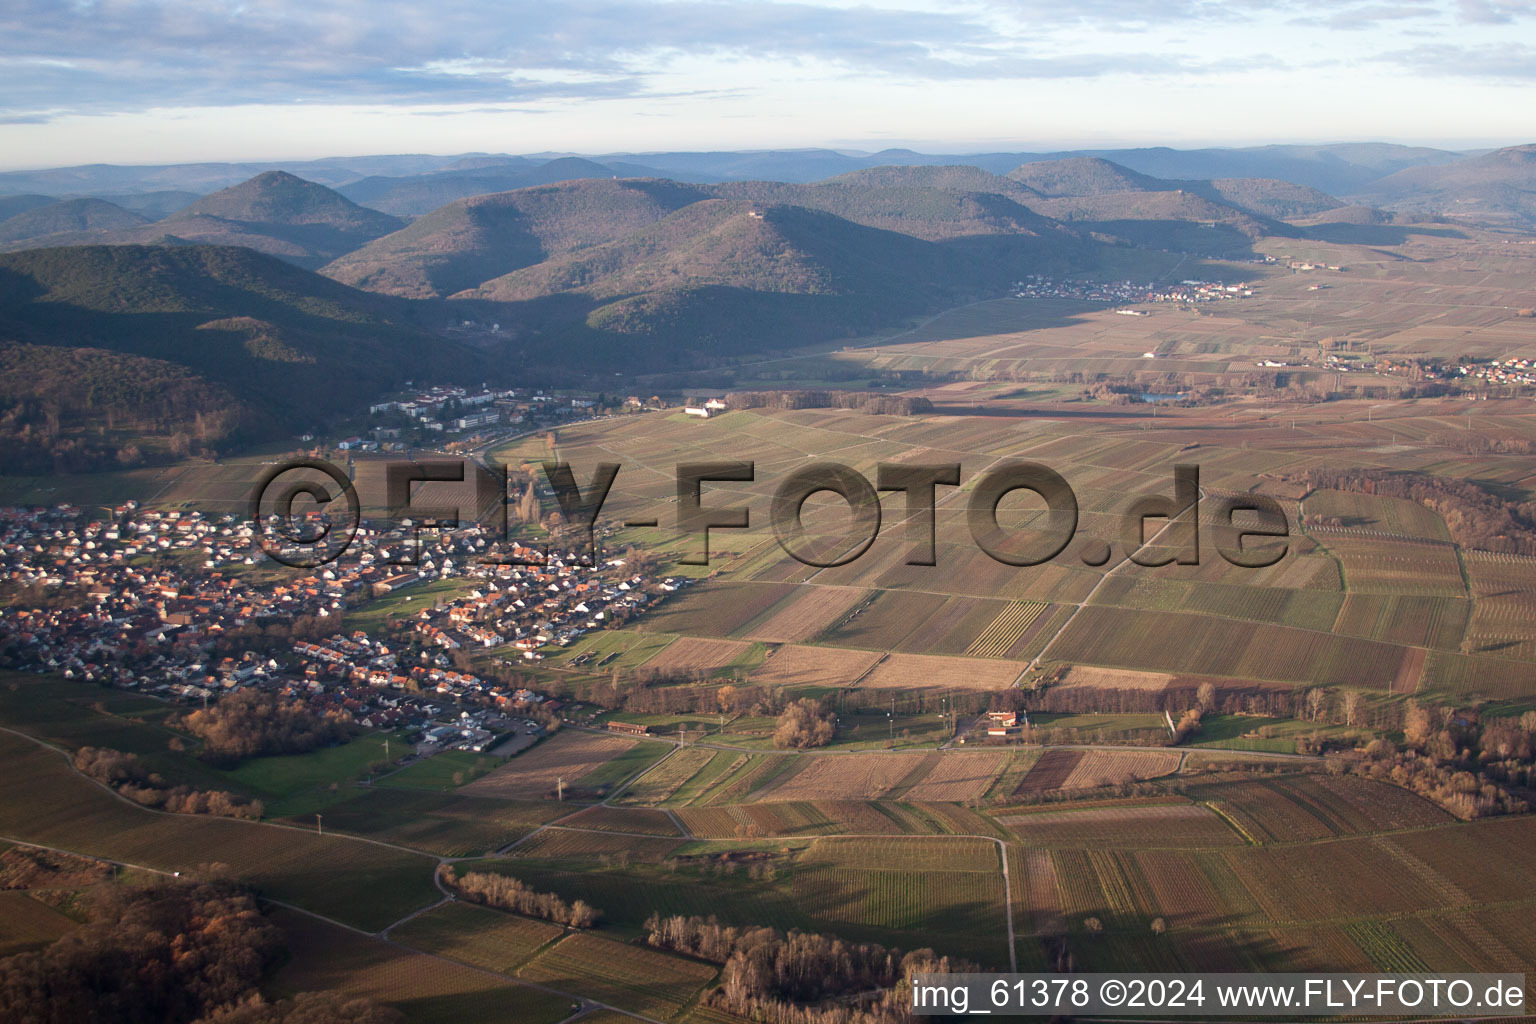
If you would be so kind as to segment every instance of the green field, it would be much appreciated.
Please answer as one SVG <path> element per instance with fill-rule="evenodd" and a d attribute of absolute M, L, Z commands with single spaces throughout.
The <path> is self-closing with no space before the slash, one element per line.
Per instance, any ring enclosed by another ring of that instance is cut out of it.
<path fill-rule="evenodd" d="M 401 734 L 369 733 L 338 746 L 319 749 L 305 754 L 252 758 L 221 774 L 228 780 L 227 787 L 258 795 L 265 802 L 268 816 L 281 817 L 312 813 L 348 796 L 356 781 L 388 767 L 412 750 Z"/>
<path fill-rule="evenodd" d="M 374 785 L 388 788 L 421 789 L 445 792 L 488 772 L 502 763 L 500 758 L 468 751 L 448 750 L 416 761 L 406 767 L 379 778 Z"/>
<path fill-rule="evenodd" d="M 23 739 L 0 732 L 0 767 L 13 782 L 0 791 L 0 836 L 168 871 L 195 872 L 217 864 L 254 883 L 262 893 L 364 928 L 380 928 L 437 897 L 431 878 L 433 859 L 364 842 L 273 825 L 204 816 L 159 813 L 141 809 L 74 773 L 63 756 Z"/>

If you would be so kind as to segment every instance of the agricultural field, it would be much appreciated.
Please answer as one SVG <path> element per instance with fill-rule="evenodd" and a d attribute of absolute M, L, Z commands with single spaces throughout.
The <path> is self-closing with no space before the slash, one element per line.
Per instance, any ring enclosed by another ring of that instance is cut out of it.
<path fill-rule="evenodd" d="M 430 878 L 435 859 L 350 838 L 254 822 L 195 815 L 164 814 L 137 808 L 74 772 L 58 752 L 0 732 L 0 767 L 11 779 L 26 778 L 27 785 L 0 788 L 0 835 L 74 852 L 162 870 L 190 872 L 209 864 L 225 864 L 234 876 L 252 882 L 268 895 L 361 928 L 378 929 L 437 898 Z"/>
<path fill-rule="evenodd" d="M 465 856 L 502 848 L 563 812 L 557 805 L 388 789 L 370 789 L 341 802 L 328 805 L 322 815 L 324 828 L 389 842 L 441 856 Z M 314 818 L 293 821 L 306 827 L 314 825 Z"/>
<path fill-rule="evenodd" d="M 693 677 L 706 677 L 720 670 L 737 665 L 745 665 L 754 651 L 753 644 L 740 641 L 687 637 L 680 637 L 640 664 L 643 671 L 660 675 L 688 678 Z"/>
<path fill-rule="evenodd" d="M 1536 559 L 1483 552 L 1467 552 L 1463 557 L 1471 582 L 1474 612 L 1466 628 L 1466 652 L 1536 662 L 1536 590 L 1531 581 L 1536 572 Z"/>
<path fill-rule="evenodd" d="M 717 972 L 711 966 L 585 933 L 575 933 L 548 948 L 520 969 L 518 977 L 570 991 L 580 991 L 622 1009 L 665 1019 L 677 1014 Z"/>
<path fill-rule="evenodd" d="M 812 647 L 787 644 L 773 650 L 749 678 L 751 682 L 762 685 L 801 688 L 840 687 L 854 685 L 881 659 L 880 653 L 829 647 Z"/>
<path fill-rule="evenodd" d="M 1448 823 L 1452 818 L 1429 801 L 1396 787 L 1347 776 L 1297 775 L 1204 783 L 1189 788 L 1189 796 L 1219 812 L 1252 842 L 1297 842 L 1353 834 L 1395 831 Z"/>
<path fill-rule="evenodd" d="M 1182 755 L 1179 751 L 1154 749 L 1086 750 L 1049 749 L 1024 778 L 1017 790 L 1016 794 L 1032 794 L 1055 790 L 1088 789 L 1163 776 L 1177 771 Z"/>
<path fill-rule="evenodd" d="M 1009 688 L 1026 666 L 1022 663 L 1010 661 L 963 659 L 910 654 L 892 654 L 881 661 L 858 685 L 863 690 L 899 690 L 905 692 L 924 689 L 933 690 L 999 690 Z"/>
<path fill-rule="evenodd" d="M 866 592 L 857 588 L 826 586 L 806 586 L 787 601 L 776 606 L 771 614 L 744 632 L 748 639 L 773 643 L 802 643 L 815 639 L 832 622 L 838 621 L 852 606 L 866 597 Z"/>
<path fill-rule="evenodd" d="M 511 977 L 500 979 L 489 971 L 403 948 L 284 909 L 277 909 L 271 914 L 286 936 L 290 957 L 271 983 L 275 994 L 286 997 L 300 992 L 333 990 L 354 998 L 367 998 L 398 1010 L 410 1020 L 431 1024 L 456 1024 L 468 1020 L 500 1024 L 555 1024 L 570 1015 L 572 999 L 517 984 Z"/>
<path fill-rule="evenodd" d="M 840 755 L 829 754 L 800 756 L 798 769 L 778 777 L 772 785 L 758 791 L 753 798 L 758 801 L 805 801 L 846 799 L 858 800 L 876 799 L 889 793 L 926 762 L 928 755 L 917 753 L 869 753 Z"/>
<path fill-rule="evenodd" d="M 1179 800 L 1165 802 L 1098 805 L 1060 810 L 1038 810 L 1019 813 L 996 814 L 994 818 L 1029 846 L 1207 847 L 1243 844 L 1244 840 L 1220 815 L 1206 808 Z"/>
<path fill-rule="evenodd" d="M 915 801 L 952 802 L 960 803 L 980 799 L 1003 772 L 1010 758 L 1008 753 L 947 753 L 937 758 L 937 763 L 914 785 L 905 791 L 904 798 Z"/>
<path fill-rule="evenodd" d="M 561 825 L 573 828 L 638 835 L 675 836 L 680 834 L 676 824 L 667 812 L 655 809 L 601 805 L 595 805 L 575 812 L 559 820 Z"/>
<path fill-rule="evenodd" d="M 76 928 L 77 922 L 58 910 L 24 892 L 0 891 L 0 958 L 46 946 Z"/>
<path fill-rule="evenodd" d="M 501 912 L 456 900 L 435 907 L 391 930 L 389 938 L 404 945 L 476 967 L 500 973 L 510 973 L 533 957 L 537 952 L 565 934 L 565 929 L 558 925 Z"/>
<path fill-rule="evenodd" d="M 547 860 L 611 860 L 623 863 L 636 862 L 658 862 L 664 860 L 682 845 L 681 838 L 628 834 L 551 825 L 513 846 L 509 851 L 513 857 Z"/>
<path fill-rule="evenodd" d="M 616 762 L 635 771 L 661 756 L 667 748 L 662 745 L 611 735 L 565 730 L 510 759 L 507 763 L 461 788 L 462 794 L 507 799 L 536 800 L 554 796 L 562 782 L 567 796 L 611 788 L 627 775 L 604 769 Z"/>
<path fill-rule="evenodd" d="M 684 748 L 668 756 L 628 786 L 620 798 L 621 803 L 648 804 L 662 803 L 672 799 L 674 795 L 713 762 L 726 756 L 722 752 L 701 748 Z"/>

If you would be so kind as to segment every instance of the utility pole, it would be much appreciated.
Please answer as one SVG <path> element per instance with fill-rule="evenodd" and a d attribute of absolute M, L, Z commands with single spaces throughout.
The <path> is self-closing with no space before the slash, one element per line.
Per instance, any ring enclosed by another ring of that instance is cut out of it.
<path fill-rule="evenodd" d="M 316 812 L 317 834 L 323 835 L 322 815 Z"/>
<path fill-rule="evenodd" d="M 557 802 L 563 802 L 563 777 L 561 778 L 557 778 Z"/>

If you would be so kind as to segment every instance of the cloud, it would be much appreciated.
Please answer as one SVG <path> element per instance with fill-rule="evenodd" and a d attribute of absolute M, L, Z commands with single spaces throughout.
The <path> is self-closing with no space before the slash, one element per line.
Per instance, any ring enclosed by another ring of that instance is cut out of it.
<path fill-rule="evenodd" d="M 1149 74 L 1201 73 L 1201 62 L 1172 54 L 1084 53 L 1082 45 L 1051 45 L 1030 29 L 1040 23 L 1063 29 L 1089 20 L 1106 28 L 1213 16 L 1231 6 L 1202 0 L 1089 0 L 1072 6 L 1041 0 L 929 10 L 727 0 L 565 0 L 559 3 L 521 1 L 497 7 L 475 0 L 274 0 L 252 5 L 237 0 L 14 0 L 0 9 L 0 113 L 35 115 L 48 111 L 99 113 L 165 107 L 304 102 L 445 105 L 528 104 L 657 95 L 667 67 L 679 59 L 775 61 L 906 80 L 1090 77 L 1121 72 Z"/>
<path fill-rule="evenodd" d="M 1331 15 L 1323 22 L 1327 27 L 1337 30 L 1377 29 L 1388 23 L 1399 22 L 1438 16 L 1441 12 L 1434 7 L 1420 4 L 1412 5 L 1381 5 L 1377 4 L 1348 8 Z"/>
<path fill-rule="evenodd" d="M 1382 54 L 1375 59 L 1380 62 L 1393 63 L 1416 73 L 1444 76 L 1528 81 L 1536 79 L 1536 49 L 1522 44 L 1509 43 L 1500 45 L 1466 46 L 1447 44 L 1424 45 Z"/>
<path fill-rule="evenodd" d="M 1458 0 L 1458 7 L 1463 21 L 1475 24 L 1510 24 L 1518 18 L 1533 14 L 1531 4 L 1526 0 Z"/>

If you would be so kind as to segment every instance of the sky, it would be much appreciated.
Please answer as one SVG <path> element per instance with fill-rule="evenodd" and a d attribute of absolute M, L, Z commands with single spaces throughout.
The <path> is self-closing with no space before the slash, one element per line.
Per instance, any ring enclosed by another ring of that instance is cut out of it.
<path fill-rule="evenodd" d="M 380 153 L 638 153 L 682 149 L 832 148 L 870 150 L 899 146 L 942 152 L 1372 140 L 1466 148 L 1536 142 L 1536 0 L 1307 0 L 1279 4 L 1249 0 L 906 0 L 774 2 L 723 0 L 550 0 L 491 3 L 443 0 L 0 0 L 0 168 L 15 169 L 81 164 L 296 159 Z"/>

